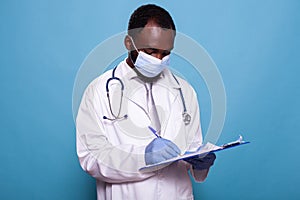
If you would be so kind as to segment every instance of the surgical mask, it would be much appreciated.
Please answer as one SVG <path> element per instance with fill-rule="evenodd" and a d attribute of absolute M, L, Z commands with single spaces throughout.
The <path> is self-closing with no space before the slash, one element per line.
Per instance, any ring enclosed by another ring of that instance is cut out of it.
<path fill-rule="evenodd" d="M 137 58 L 134 64 L 138 71 L 143 75 L 150 78 L 154 77 L 160 74 L 165 68 L 169 66 L 170 62 L 170 55 L 165 56 L 161 59 L 159 59 L 146 53 L 142 51 L 138 51 L 138 50 L 135 45 L 132 38 L 130 37 L 132 41 L 134 47 L 138 54 Z"/>

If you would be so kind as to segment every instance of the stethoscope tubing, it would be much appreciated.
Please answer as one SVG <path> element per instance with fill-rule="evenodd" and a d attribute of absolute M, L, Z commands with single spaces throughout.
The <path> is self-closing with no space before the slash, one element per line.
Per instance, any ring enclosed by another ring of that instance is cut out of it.
<path fill-rule="evenodd" d="M 106 90 L 109 106 L 110 111 L 113 117 L 114 118 L 110 118 L 106 116 L 103 116 L 103 120 L 104 119 L 112 121 L 116 121 L 129 118 L 127 114 L 123 116 L 120 117 L 120 113 L 122 105 L 123 93 L 124 89 L 124 85 L 121 79 L 115 76 L 115 72 L 117 68 L 117 66 L 113 69 L 112 73 L 112 77 L 107 80 L 106 85 Z M 113 80 L 117 80 L 121 85 L 121 97 L 118 114 L 116 115 L 114 114 L 112 110 L 110 98 L 109 93 L 109 82 Z M 189 124 L 191 120 L 191 116 L 187 113 L 187 109 L 186 106 L 185 101 L 181 87 L 178 88 L 183 107 L 183 112 L 182 114 L 185 125 L 187 125 Z M 173 77 L 179 86 L 181 85 L 173 73 Z M 149 117 L 147 113 L 146 113 L 148 117 Z M 140 107 L 139 104 L 138 106 Z"/>

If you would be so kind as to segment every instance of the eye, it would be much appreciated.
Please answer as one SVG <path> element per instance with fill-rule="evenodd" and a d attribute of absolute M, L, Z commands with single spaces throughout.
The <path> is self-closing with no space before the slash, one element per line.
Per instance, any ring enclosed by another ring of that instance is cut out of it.
<path fill-rule="evenodd" d="M 144 52 L 150 55 L 157 54 L 158 52 L 158 50 L 156 49 L 146 48 L 148 49 L 143 49 Z"/>
<path fill-rule="evenodd" d="M 151 48 L 146 48 L 148 49 L 143 49 L 144 52 L 155 57 L 158 55 L 162 56 L 163 57 L 164 57 L 170 54 L 171 52 L 167 50 L 162 50 Z"/>
<path fill-rule="evenodd" d="M 163 57 L 164 57 L 168 55 L 170 55 L 171 52 L 169 51 L 164 51 L 163 55 L 162 53 Z"/>

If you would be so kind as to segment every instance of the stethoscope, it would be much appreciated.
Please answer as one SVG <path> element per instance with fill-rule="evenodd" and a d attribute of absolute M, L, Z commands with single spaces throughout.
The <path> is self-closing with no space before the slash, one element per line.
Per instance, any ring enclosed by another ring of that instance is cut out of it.
<path fill-rule="evenodd" d="M 116 121 L 123 120 L 128 118 L 128 116 L 126 113 L 124 116 L 120 116 L 121 109 L 122 105 L 123 93 L 124 89 L 124 85 L 121 79 L 115 76 L 115 72 L 117 68 L 117 66 L 113 69 L 112 73 L 112 77 L 107 80 L 106 85 L 106 93 L 107 95 L 110 112 L 113 117 L 114 118 L 110 118 L 106 116 L 103 116 L 103 119 L 112 121 Z M 117 81 L 120 83 L 121 87 L 121 98 L 117 115 L 116 116 L 112 110 L 111 102 L 109 92 L 109 83 L 114 80 Z M 179 91 L 183 107 L 182 118 L 185 125 L 186 125 L 190 124 L 191 120 L 191 117 L 187 112 L 185 101 L 181 87 L 179 87 Z M 173 77 L 179 86 L 180 86 L 179 82 L 173 73 L 172 72 Z"/>

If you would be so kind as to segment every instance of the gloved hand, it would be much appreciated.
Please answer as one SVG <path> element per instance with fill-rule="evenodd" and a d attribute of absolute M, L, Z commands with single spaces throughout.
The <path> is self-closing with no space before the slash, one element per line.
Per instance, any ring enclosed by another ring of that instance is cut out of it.
<path fill-rule="evenodd" d="M 198 156 L 193 157 L 184 159 L 187 162 L 193 165 L 193 169 L 200 170 L 208 169 L 213 165 L 216 158 L 216 155 L 213 153 L 209 153 L 204 157 L 199 158 Z"/>
<path fill-rule="evenodd" d="M 169 140 L 161 138 L 155 138 L 148 144 L 145 150 L 145 159 L 146 165 L 148 165 L 156 163 L 175 157 L 180 154 L 180 150 L 174 143 Z"/>

